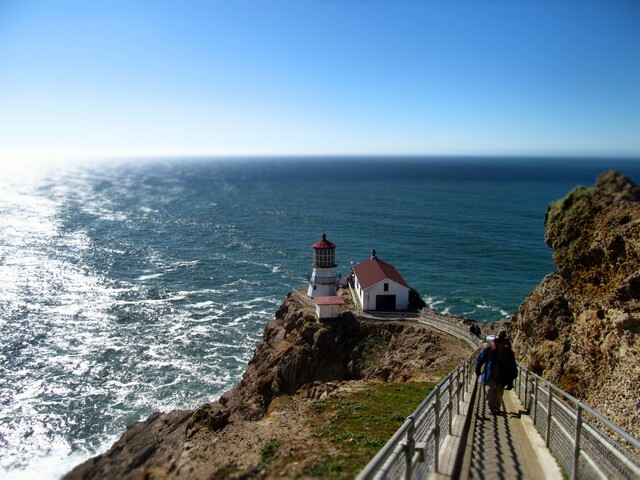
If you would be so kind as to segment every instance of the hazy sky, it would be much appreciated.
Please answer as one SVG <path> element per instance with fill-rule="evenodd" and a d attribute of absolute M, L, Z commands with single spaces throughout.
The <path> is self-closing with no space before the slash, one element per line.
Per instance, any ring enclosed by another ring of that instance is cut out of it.
<path fill-rule="evenodd" d="M 530 1 L 340 0 L 116 1 L 0 0 L 0 154 L 5 162 L 25 153 L 191 154 L 499 154 L 640 155 L 640 1 Z"/>

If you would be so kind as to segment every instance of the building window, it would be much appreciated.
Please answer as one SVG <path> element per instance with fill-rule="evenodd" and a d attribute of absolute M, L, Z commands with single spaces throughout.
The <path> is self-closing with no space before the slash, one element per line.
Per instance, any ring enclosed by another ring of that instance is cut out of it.
<path fill-rule="evenodd" d="M 389 289 L 389 285 L 388 283 L 384 283 L 383 288 L 386 293 Z"/>

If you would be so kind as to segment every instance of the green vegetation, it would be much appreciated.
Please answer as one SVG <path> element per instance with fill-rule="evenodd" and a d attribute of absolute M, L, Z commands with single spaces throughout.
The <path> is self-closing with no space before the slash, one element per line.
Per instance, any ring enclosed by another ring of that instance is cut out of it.
<path fill-rule="evenodd" d="M 230 465 L 225 465 L 216 472 L 212 478 L 228 478 L 232 475 L 237 473 L 238 471 L 237 467 Z M 163 475 L 158 475 L 157 478 L 166 478 L 166 473 Z M 147 478 L 143 473 L 140 478 L 142 479 Z M 156 476 L 152 476 L 149 478 L 156 478 Z"/>
<path fill-rule="evenodd" d="M 382 338 L 374 335 L 364 336 L 358 343 L 357 347 L 361 352 L 362 356 L 366 361 L 362 363 L 367 366 L 364 373 L 371 374 L 375 371 L 379 363 L 379 352 L 384 348 L 386 344 Z"/>
<path fill-rule="evenodd" d="M 353 478 L 391 437 L 433 388 L 436 384 L 418 383 L 407 383 L 403 384 L 376 384 L 365 390 L 355 392 L 345 396 L 331 397 L 323 402 L 315 401 L 310 408 L 315 414 L 313 420 L 313 431 L 317 436 L 335 446 L 338 453 L 330 455 L 325 452 L 320 461 L 302 471 L 302 475 L 335 478 Z"/>
<path fill-rule="evenodd" d="M 309 477 L 334 478 L 343 478 L 347 463 L 344 459 L 336 460 L 332 459 L 330 455 L 323 453 L 321 460 L 310 467 L 306 467 L 294 477 L 299 478 L 303 476 Z"/>
<path fill-rule="evenodd" d="M 260 467 L 263 468 L 267 466 L 273 460 L 275 455 L 277 451 L 284 442 L 278 439 L 275 439 L 268 442 L 264 447 L 261 452 L 261 460 Z"/>
<path fill-rule="evenodd" d="M 434 387 L 435 383 L 406 383 L 400 384 L 372 383 L 365 389 L 345 394 L 329 396 L 326 400 L 315 400 L 309 403 L 308 412 L 308 425 L 316 437 L 316 441 L 299 443 L 294 441 L 286 444 L 280 439 L 271 439 L 262 450 L 260 468 L 266 477 L 315 478 L 345 479 L 354 478 L 367 463 L 392 436 Z"/>
<path fill-rule="evenodd" d="M 325 410 L 325 402 L 324 402 L 320 400 L 315 400 L 310 407 L 313 412 L 317 414 L 323 413 Z"/>

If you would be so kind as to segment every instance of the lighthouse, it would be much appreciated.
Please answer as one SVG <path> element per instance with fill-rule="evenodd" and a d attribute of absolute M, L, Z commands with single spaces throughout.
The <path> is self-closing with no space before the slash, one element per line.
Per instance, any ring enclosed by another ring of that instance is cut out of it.
<path fill-rule="evenodd" d="M 312 271 L 309 282 L 309 286 L 307 295 L 312 298 L 335 296 L 338 277 L 336 268 L 335 253 L 336 245 L 327 240 L 325 232 L 320 240 L 312 245 L 313 253 Z"/>

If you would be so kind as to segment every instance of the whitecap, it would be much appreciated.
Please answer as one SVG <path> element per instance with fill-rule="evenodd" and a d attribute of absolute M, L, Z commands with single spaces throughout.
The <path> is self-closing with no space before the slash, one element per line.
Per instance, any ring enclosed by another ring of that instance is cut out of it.
<path fill-rule="evenodd" d="M 221 294 L 229 292 L 227 291 L 229 290 L 213 289 L 200 289 L 196 290 L 192 290 L 178 291 L 177 294 L 187 296 L 191 296 L 209 294 Z"/>
<path fill-rule="evenodd" d="M 157 305 L 164 304 L 170 302 L 180 301 L 185 300 L 184 296 L 177 295 L 165 298 L 157 299 L 152 299 L 130 300 L 120 300 L 115 302 L 116 305 Z"/>
<path fill-rule="evenodd" d="M 428 307 L 435 310 L 438 310 L 440 305 L 444 305 L 445 301 L 432 296 L 425 296 L 424 295 L 423 300 L 427 306 Z"/>
<path fill-rule="evenodd" d="M 141 281 L 153 279 L 161 277 L 165 274 L 163 273 L 156 273 L 152 274 L 149 274 L 138 277 L 138 280 L 142 280 Z"/>
<path fill-rule="evenodd" d="M 221 285 L 224 287 L 234 286 L 238 285 L 242 285 L 257 286 L 261 285 L 259 281 L 254 281 L 242 278 L 240 278 L 231 282 Z"/>
<path fill-rule="evenodd" d="M 204 302 L 199 302 L 188 305 L 193 308 L 201 309 L 210 307 L 214 305 L 217 305 L 212 301 L 202 301 Z"/>
<path fill-rule="evenodd" d="M 164 267 L 171 270 L 183 267 L 191 267 L 200 264 L 200 260 L 194 260 L 192 261 L 181 261 L 170 263 Z"/>
<path fill-rule="evenodd" d="M 99 216 L 101 220 L 109 221 L 114 222 L 124 222 L 129 219 L 127 215 L 121 212 L 112 212 L 104 210 L 99 212 Z"/>
<path fill-rule="evenodd" d="M 56 479 L 60 478 L 69 471 L 78 463 L 87 459 L 95 453 L 91 453 L 77 452 L 71 455 L 71 447 L 68 441 L 60 435 L 56 435 L 52 438 L 44 432 L 39 432 L 30 434 L 29 441 L 30 451 L 24 453 L 28 458 L 29 463 L 28 468 L 23 470 L 11 469 L 3 472 L 3 478 L 10 480 L 30 480 L 35 478 L 42 479 Z M 37 439 L 34 436 L 42 437 Z"/>
<path fill-rule="evenodd" d="M 486 304 L 484 301 L 482 304 L 479 304 L 475 306 L 483 310 L 488 310 L 500 313 L 504 316 L 509 316 L 509 313 L 507 312 L 503 309 L 499 307 Z"/>

